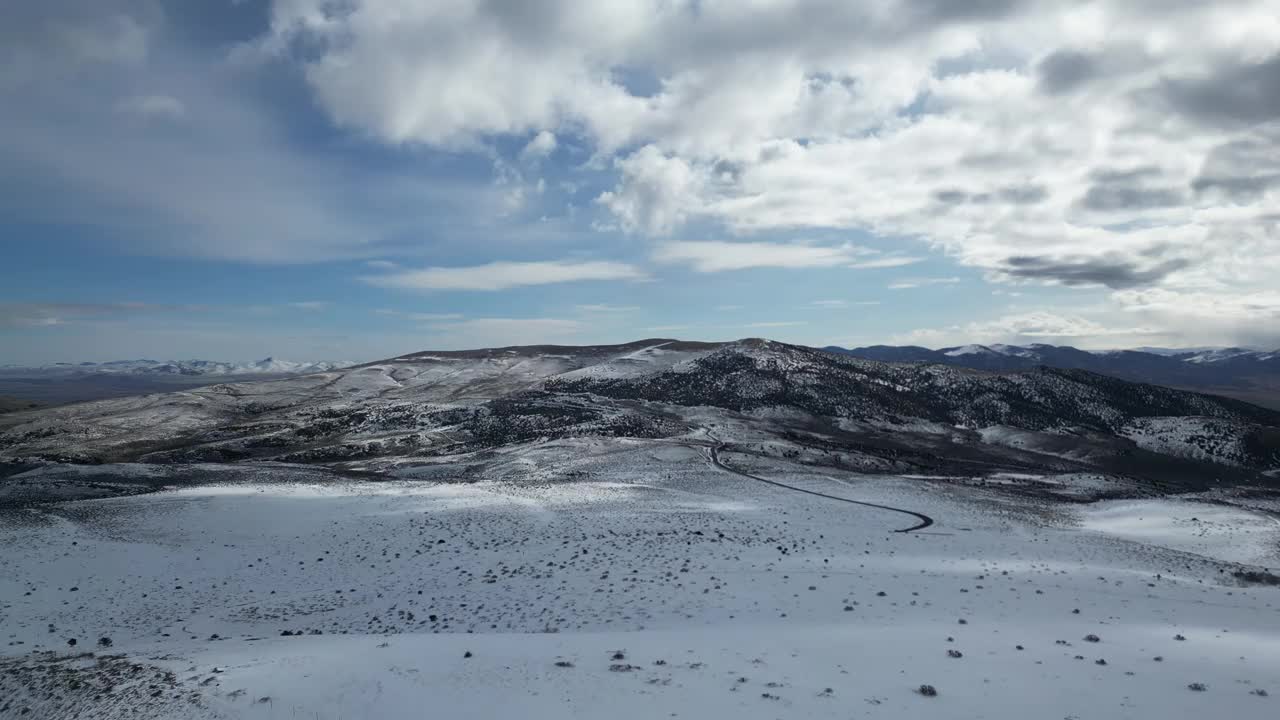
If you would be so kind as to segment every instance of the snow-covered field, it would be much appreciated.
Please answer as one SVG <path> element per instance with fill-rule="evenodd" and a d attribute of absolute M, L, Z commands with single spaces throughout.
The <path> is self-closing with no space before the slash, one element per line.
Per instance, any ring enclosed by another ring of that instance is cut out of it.
<path fill-rule="evenodd" d="M 936 523 L 922 532 L 900 534 L 910 517 L 789 490 L 716 469 L 697 444 L 627 440 L 548 444 L 512 456 L 503 480 L 460 483 L 422 481 L 346 482 L 280 466 L 243 481 L 12 511 L 0 517 L 0 717 L 419 718 L 712 718 L 1020 718 L 1277 717 L 1280 680 L 1280 588 L 1236 583 L 1225 560 L 1274 566 L 1280 522 L 1233 508 L 1183 501 L 1047 506 L 1000 491 L 1013 477 L 997 478 L 987 487 L 921 478 L 843 474 L 723 451 L 722 462 L 805 490 L 927 513 Z"/>
<path fill-rule="evenodd" d="M 1280 565 L 1280 546 L 1277 542 L 1280 520 L 1274 516 L 1235 508 L 1188 501 L 1162 499 L 1110 501 L 1095 503 L 1082 512 L 1084 529 L 1149 545 L 1177 550 L 1231 562 L 1269 566 Z"/>

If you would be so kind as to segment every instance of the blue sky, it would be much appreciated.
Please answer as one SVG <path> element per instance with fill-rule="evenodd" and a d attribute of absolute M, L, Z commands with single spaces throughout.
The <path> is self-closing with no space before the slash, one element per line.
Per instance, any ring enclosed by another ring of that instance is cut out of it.
<path fill-rule="evenodd" d="M 590 344 L 659 336 L 710 339 L 762 336 L 809 344 L 1048 342 L 1094 347 L 1223 344 L 1280 345 L 1280 122 L 1280 38 L 1268 1 L 1197 4 L 993 2 L 764 0 L 747 7 L 719 2 L 439 3 L 406 0 L 185 2 L 56 0 L 8 10 L 0 48 L 0 364 L 154 357 L 372 359 L 418 350 L 537 343 Z"/>

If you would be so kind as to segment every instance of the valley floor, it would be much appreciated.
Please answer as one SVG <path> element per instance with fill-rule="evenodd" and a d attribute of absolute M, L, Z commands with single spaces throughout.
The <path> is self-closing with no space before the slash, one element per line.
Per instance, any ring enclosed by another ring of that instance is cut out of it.
<path fill-rule="evenodd" d="M 1192 498 L 1094 503 L 1048 502 L 1006 491 L 1008 483 L 1064 480 L 1006 477 L 983 484 L 839 473 L 723 451 L 725 464 L 796 488 L 918 512 L 936 521 L 918 532 L 894 532 L 916 525 L 915 518 L 758 482 L 713 466 L 707 447 L 644 440 L 579 440 L 510 451 L 503 472 L 470 484 L 422 480 L 406 467 L 395 481 L 343 481 L 284 465 L 254 472 L 223 469 L 226 481 L 152 494 L 96 499 L 8 511 L 0 517 L 0 717 L 82 718 L 708 718 L 1082 718 L 1277 717 L 1280 688 L 1280 588 L 1238 583 L 1232 571 L 1280 565 L 1280 525 L 1273 512 Z"/>

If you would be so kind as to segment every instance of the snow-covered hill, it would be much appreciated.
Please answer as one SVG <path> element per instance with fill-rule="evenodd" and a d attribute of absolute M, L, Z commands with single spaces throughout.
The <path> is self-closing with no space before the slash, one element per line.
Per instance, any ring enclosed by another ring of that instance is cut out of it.
<path fill-rule="evenodd" d="M 733 717 L 737 718 L 966 717 L 1182 717 L 1273 718 L 1280 639 L 1275 622 L 1280 560 L 1280 413 L 1228 400 L 1071 370 L 988 372 L 953 366 L 884 363 L 762 340 L 709 344 L 656 339 L 615 346 L 545 346 L 417 353 L 351 368 L 0 415 L 0 718 L 205 719 L 490 717 L 569 718 Z"/>
<path fill-rule="evenodd" d="M 1060 456 L 1009 458 L 982 440 L 981 429 L 992 426 L 1077 437 L 1079 443 L 1101 442 L 1109 450 L 1089 454 L 1094 464 L 1122 463 L 1126 472 L 1143 472 L 1141 451 L 1216 463 L 1211 451 L 1193 456 L 1148 443 L 1116 447 L 1136 418 L 1212 417 L 1246 433 L 1250 441 L 1234 443 L 1224 465 L 1256 472 L 1280 466 L 1277 439 L 1264 428 L 1280 426 L 1280 413 L 1229 400 L 1118 380 L 1081 371 L 1042 369 L 991 374 L 946 366 L 880 363 L 759 339 L 719 345 L 647 340 L 620 346 L 503 348 L 480 351 L 419 353 L 361 366 L 265 382 L 224 384 L 173 393 L 102 401 L 5 416 L 0 425 L 0 454 L 28 459 L 71 459 L 83 462 L 231 462 L 253 460 L 360 464 L 364 468 L 389 466 L 516 443 L 575 436 L 670 437 L 704 425 L 694 408 L 750 415 L 765 434 L 805 433 L 834 447 L 857 448 L 855 461 L 869 468 L 912 465 L 939 469 L 951 461 L 938 455 L 937 432 L 909 427 L 949 427 L 955 450 L 971 453 L 971 463 L 1062 463 Z M 891 435 L 876 429 L 898 427 Z"/>

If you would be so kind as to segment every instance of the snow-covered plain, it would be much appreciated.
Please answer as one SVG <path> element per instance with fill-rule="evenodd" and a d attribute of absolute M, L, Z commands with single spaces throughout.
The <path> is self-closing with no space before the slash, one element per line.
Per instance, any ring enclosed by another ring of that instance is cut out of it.
<path fill-rule="evenodd" d="M 937 522 L 922 533 L 896 533 L 911 522 L 902 515 L 788 490 L 717 469 L 697 441 L 593 438 L 495 450 L 490 478 L 465 483 L 402 479 L 368 483 L 286 466 L 221 466 L 207 476 L 227 480 L 154 494 L 95 499 L 7 512 L 0 523 L 0 717 L 167 718 L 713 718 L 1085 718 L 1276 717 L 1280 677 L 1280 588 L 1237 583 L 1228 561 L 1272 563 L 1280 526 L 1267 518 L 1233 531 L 1237 509 L 1187 500 L 1101 506 L 1048 504 L 1005 491 L 1011 482 L 1068 483 L 1069 477 L 1000 476 L 987 485 L 939 479 L 862 475 L 725 450 L 719 457 L 730 466 L 807 490 L 928 513 Z M 1247 532 L 1250 554 L 1223 553 Z M 1206 523 L 1228 535 L 1206 538 Z"/>

